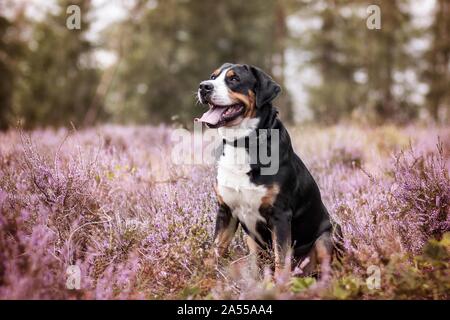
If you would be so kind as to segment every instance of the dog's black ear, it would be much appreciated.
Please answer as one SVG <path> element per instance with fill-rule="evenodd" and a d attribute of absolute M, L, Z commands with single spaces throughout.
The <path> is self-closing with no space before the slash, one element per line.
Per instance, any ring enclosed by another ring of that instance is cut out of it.
<path fill-rule="evenodd" d="M 280 92 L 281 92 L 281 88 L 270 76 L 260 69 L 254 66 L 249 66 L 250 70 L 253 74 L 257 81 L 255 90 L 256 98 L 256 106 L 259 107 L 264 105 L 270 102 L 277 97 Z"/>

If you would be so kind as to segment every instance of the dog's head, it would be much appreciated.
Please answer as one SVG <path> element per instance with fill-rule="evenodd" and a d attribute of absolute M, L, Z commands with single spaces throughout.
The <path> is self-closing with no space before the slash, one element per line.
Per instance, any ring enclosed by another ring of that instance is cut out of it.
<path fill-rule="evenodd" d="M 255 66 L 226 63 L 212 73 L 210 79 L 201 82 L 198 91 L 198 97 L 201 103 L 209 105 L 209 110 L 196 120 L 206 123 L 211 128 L 238 126 L 245 118 L 255 118 L 260 110 L 267 105 L 278 95 L 281 90 L 280 86 L 268 75 L 260 69 Z"/>

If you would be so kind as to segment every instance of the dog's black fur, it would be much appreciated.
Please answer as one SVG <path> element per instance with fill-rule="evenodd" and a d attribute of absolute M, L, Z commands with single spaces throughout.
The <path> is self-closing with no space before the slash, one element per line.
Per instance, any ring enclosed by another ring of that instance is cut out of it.
<path fill-rule="evenodd" d="M 325 259 L 329 264 L 333 251 L 333 242 L 332 238 L 333 230 L 329 215 L 322 201 L 319 189 L 314 179 L 298 155 L 294 152 L 288 132 L 278 117 L 278 110 L 271 104 L 281 90 L 280 86 L 270 77 L 260 69 L 253 66 L 245 65 L 225 64 L 214 73 L 219 74 L 224 70 L 232 70 L 239 81 L 225 79 L 230 92 L 248 96 L 254 94 L 254 111 L 252 117 L 260 118 L 256 130 L 256 135 L 260 137 L 258 129 L 279 129 L 279 171 L 273 175 L 261 175 L 261 169 L 265 166 L 257 159 L 250 166 L 251 170 L 247 174 L 253 184 L 269 187 L 277 186 L 273 201 L 268 205 L 261 204 L 259 211 L 260 215 L 265 218 L 266 223 L 259 221 L 256 225 L 261 241 L 240 221 L 239 222 L 248 235 L 255 241 L 260 248 L 278 250 L 278 263 L 282 264 L 290 247 L 294 258 L 296 262 L 308 256 L 312 259 L 310 271 L 315 271 L 315 263 L 322 263 Z M 224 241 L 219 239 L 224 232 L 230 232 L 230 225 L 232 220 L 232 214 L 229 206 L 220 200 L 216 223 L 215 238 L 218 246 L 228 246 L 229 237 Z M 236 147 L 249 147 L 249 139 L 245 136 L 243 144 L 236 141 L 223 141 Z M 201 101 L 208 103 L 208 94 L 200 90 Z M 270 147 L 272 137 L 268 133 L 266 146 Z M 235 230 L 237 226 L 232 225 L 231 229 Z"/>

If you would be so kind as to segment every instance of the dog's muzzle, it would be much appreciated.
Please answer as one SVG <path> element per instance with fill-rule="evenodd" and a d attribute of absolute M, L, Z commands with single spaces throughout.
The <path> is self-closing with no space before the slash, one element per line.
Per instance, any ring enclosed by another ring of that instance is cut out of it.
<path fill-rule="evenodd" d="M 214 85 L 209 81 L 204 81 L 200 83 L 199 90 L 199 94 L 201 98 L 202 102 L 201 100 L 202 103 L 206 103 L 210 102 L 210 98 L 214 89 Z"/>

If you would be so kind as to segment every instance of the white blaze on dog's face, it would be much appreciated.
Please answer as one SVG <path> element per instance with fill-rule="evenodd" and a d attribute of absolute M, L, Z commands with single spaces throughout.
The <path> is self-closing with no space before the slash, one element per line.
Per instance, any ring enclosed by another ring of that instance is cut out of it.
<path fill-rule="evenodd" d="M 231 68 L 227 68 L 222 70 L 218 76 L 213 75 L 211 80 L 208 82 L 213 85 L 214 89 L 212 93 L 210 101 L 212 105 L 223 106 L 232 105 L 238 103 L 239 101 L 229 95 L 229 90 L 225 80 L 227 73 Z"/>
<path fill-rule="evenodd" d="M 230 128 L 244 128 L 256 127 L 258 120 L 258 109 L 263 107 L 277 96 L 280 91 L 280 87 L 269 76 L 259 69 L 254 66 L 230 64 L 228 63 L 223 65 L 212 74 L 210 80 L 201 82 L 198 92 L 198 97 L 201 103 L 209 105 L 209 110 L 196 120 L 206 123 L 208 127 L 213 128 L 227 127 Z"/>

